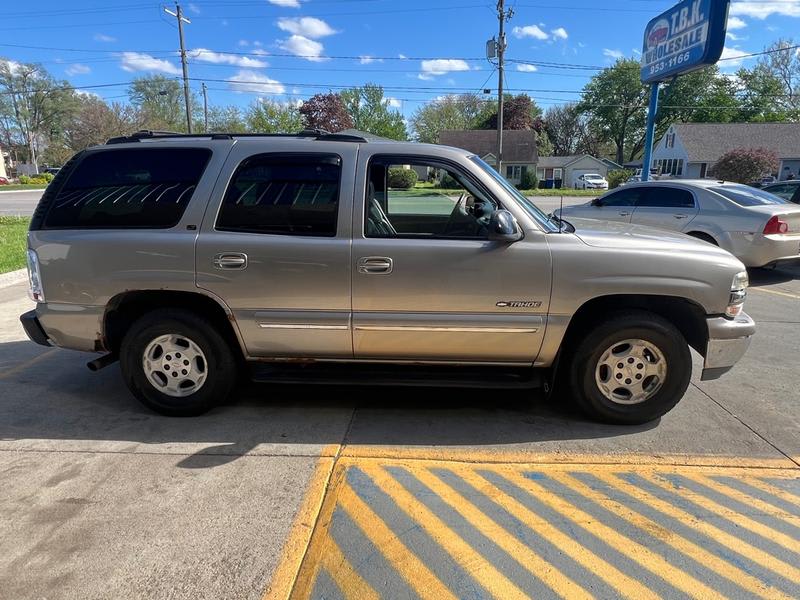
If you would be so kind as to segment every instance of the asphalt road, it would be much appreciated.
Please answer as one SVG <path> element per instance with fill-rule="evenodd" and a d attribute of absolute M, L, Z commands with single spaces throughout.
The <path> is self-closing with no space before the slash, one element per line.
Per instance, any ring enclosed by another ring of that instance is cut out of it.
<path fill-rule="evenodd" d="M 0 189 L 0 215 L 25 216 L 31 216 L 44 190 L 2 192 Z M 543 210 L 548 213 L 559 207 L 561 203 L 561 199 L 556 197 L 539 197 L 535 199 L 536 204 Z M 587 202 L 589 198 L 579 197 L 564 196 L 563 201 L 563 206 L 568 206 Z"/>
<path fill-rule="evenodd" d="M 575 583 L 589 585 L 607 569 L 621 569 L 635 585 L 662 574 L 652 589 L 669 594 L 673 584 L 691 595 L 701 588 L 661 559 L 676 548 L 698 557 L 696 569 L 711 568 L 720 561 L 710 542 L 692 542 L 694 536 L 717 531 L 732 519 L 742 527 L 730 530 L 728 544 L 758 563 L 744 573 L 719 564 L 720 588 L 731 583 L 760 590 L 753 576 L 766 568 L 783 595 L 793 596 L 797 561 L 768 562 L 753 543 L 774 544 L 753 533 L 759 526 L 796 542 L 800 518 L 767 513 L 769 497 L 752 501 L 745 514 L 718 507 L 735 496 L 691 496 L 701 509 L 682 499 L 676 514 L 635 520 L 630 511 L 612 515 L 617 499 L 588 499 L 611 480 L 602 470 L 620 465 L 668 465 L 669 487 L 651 473 L 629 472 L 628 493 L 650 498 L 649 511 L 659 507 L 679 482 L 686 489 L 694 482 L 679 465 L 722 465 L 708 485 L 749 464 L 779 470 L 771 479 L 751 478 L 751 484 L 776 488 L 800 473 L 800 408 L 796 359 L 800 333 L 800 267 L 754 272 L 746 310 L 758 321 L 758 333 L 741 364 L 719 381 L 699 382 L 699 356 L 691 386 L 678 406 L 658 422 L 632 428 L 590 423 L 567 407 L 563 396 L 547 402 L 528 392 L 247 385 L 232 404 L 195 419 L 170 419 L 148 412 L 124 389 L 117 364 L 93 374 L 84 367 L 89 354 L 39 347 L 25 340 L 16 316 L 31 306 L 20 283 L 0 290 L 0 596 L 20 600 L 46 598 L 260 598 L 272 581 L 274 598 L 296 584 L 294 596 L 336 594 L 344 588 L 354 598 L 364 585 L 406 585 L 374 566 L 381 553 L 362 553 L 370 540 L 400 556 L 423 534 L 446 545 L 454 542 L 441 532 L 454 531 L 470 544 L 452 547 L 453 573 L 488 556 L 502 567 L 501 552 L 530 554 L 544 538 L 509 540 L 472 503 L 448 504 L 468 484 L 534 486 L 559 514 L 545 523 L 557 551 L 549 559 L 564 568 L 563 553 L 580 557 L 574 543 L 595 544 L 591 572 L 570 571 Z M 413 562 L 412 555 L 402 568 L 433 586 L 444 559 Z M 625 528 L 634 522 L 658 538 L 653 548 L 632 546 Z M 481 570 L 480 582 L 512 585 L 527 574 L 508 564 L 501 577 Z M 595 465 L 589 475 L 554 472 L 547 464 Z M 410 512 L 375 520 L 380 510 L 424 500 Z M 525 508 L 508 495 L 494 497 L 521 519 Z M 347 557 L 368 557 L 374 562 L 353 563 L 369 569 L 361 578 L 348 567 Z M 386 527 L 404 532 L 401 545 Z M 629 488 L 635 477 L 642 478 L 641 488 Z M 321 501 L 326 487 L 335 500 Z M 423 490 L 410 499 L 404 489 Z M 661 486 L 658 498 L 647 486 Z M 447 507 L 464 505 L 461 515 Z M 369 487 L 383 480 L 381 491 Z M 558 530 L 566 520 L 572 529 Z"/>

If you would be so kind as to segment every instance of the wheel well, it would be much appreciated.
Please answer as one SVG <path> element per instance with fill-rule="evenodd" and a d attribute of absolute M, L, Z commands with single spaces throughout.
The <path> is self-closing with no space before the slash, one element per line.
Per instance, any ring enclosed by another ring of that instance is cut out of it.
<path fill-rule="evenodd" d="M 687 299 L 669 296 L 645 295 L 610 295 L 592 299 L 583 304 L 573 316 L 567 329 L 562 347 L 574 346 L 583 336 L 587 330 L 593 327 L 609 313 L 635 309 L 648 311 L 657 314 L 670 322 L 680 331 L 687 343 L 699 353 L 704 356 L 708 339 L 708 331 L 705 311 L 697 304 Z"/>
<path fill-rule="evenodd" d="M 696 238 L 718 246 L 719 245 L 715 238 L 707 233 L 697 231 L 693 231 L 686 234 L 690 236 Z"/>
<path fill-rule="evenodd" d="M 153 291 L 134 291 L 120 294 L 111 299 L 107 306 L 104 318 L 104 347 L 112 353 L 118 353 L 123 339 L 132 323 L 149 311 L 164 308 L 177 308 L 191 311 L 208 320 L 228 342 L 235 353 L 241 357 L 241 347 L 232 322 L 232 318 L 218 302 L 207 296 L 198 293 L 173 291 L 151 290 Z"/>

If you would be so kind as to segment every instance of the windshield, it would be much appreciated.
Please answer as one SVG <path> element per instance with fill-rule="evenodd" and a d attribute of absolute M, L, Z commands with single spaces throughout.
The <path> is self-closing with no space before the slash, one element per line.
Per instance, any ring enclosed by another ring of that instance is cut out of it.
<path fill-rule="evenodd" d="M 588 174 L 584 175 L 585 180 L 586 179 L 601 179 L 603 178 L 599 175 L 595 174 Z"/>
<path fill-rule="evenodd" d="M 494 180 L 502 186 L 522 207 L 545 231 L 554 232 L 561 229 L 550 219 L 528 198 L 522 194 L 493 168 L 476 155 L 469 158 Z"/>
<path fill-rule="evenodd" d="M 744 185 L 736 184 L 729 184 L 710 188 L 710 189 L 741 206 L 753 206 L 783 204 L 789 204 L 786 200 L 766 191 Z"/>

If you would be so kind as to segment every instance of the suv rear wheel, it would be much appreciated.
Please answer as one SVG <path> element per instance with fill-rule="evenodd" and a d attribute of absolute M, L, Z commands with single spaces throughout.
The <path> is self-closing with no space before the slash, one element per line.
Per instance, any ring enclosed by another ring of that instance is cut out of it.
<path fill-rule="evenodd" d="M 131 392 L 144 404 L 157 412 L 170 416 L 193 416 L 201 414 L 227 399 L 236 382 L 237 365 L 229 344 L 205 321 L 192 312 L 176 309 L 164 309 L 145 314 L 130 327 L 121 344 L 120 361 L 123 377 Z"/>
<path fill-rule="evenodd" d="M 575 402 L 590 416 L 609 423 L 626 424 L 644 423 L 662 416 L 675 406 L 684 394 L 689 384 L 692 368 L 690 351 L 681 333 L 670 322 L 655 314 L 643 311 L 633 311 L 628 313 L 615 315 L 589 332 L 576 348 L 570 366 L 570 386 Z"/>

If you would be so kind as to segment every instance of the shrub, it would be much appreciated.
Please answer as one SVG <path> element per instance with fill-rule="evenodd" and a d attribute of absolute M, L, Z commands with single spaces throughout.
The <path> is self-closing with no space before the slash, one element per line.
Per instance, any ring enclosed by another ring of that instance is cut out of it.
<path fill-rule="evenodd" d="M 395 168 L 390 168 L 388 175 L 388 184 L 390 188 L 405 189 L 410 189 L 418 182 L 418 175 L 413 169 Z"/>
<path fill-rule="evenodd" d="M 45 172 L 38 175 L 37 174 L 37 178 L 42 178 L 48 183 L 52 181 L 54 177 L 54 175 L 53 174 L 49 172 Z"/>
<path fill-rule="evenodd" d="M 461 187 L 459 183 L 448 173 L 444 173 L 439 181 L 436 185 L 437 188 L 444 189 L 456 189 Z"/>
<path fill-rule="evenodd" d="M 634 175 L 633 171 L 622 169 L 618 170 L 613 170 L 608 172 L 607 176 L 607 180 L 609 184 L 609 190 L 617 187 L 628 180 L 628 179 Z"/>
<path fill-rule="evenodd" d="M 521 190 L 526 190 L 535 189 L 537 185 L 537 180 L 535 175 L 529 170 L 525 170 L 521 177 L 520 182 L 516 187 Z"/>
<path fill-rule="evenodd" d="M 30 184 L 31 182 L 31 178 L 27 175 L 22 174 L 24 175 L 20 175 L 19 180 L 20 184 Z"/>
<path fill-rule="evenodd" d="M 737 148 L 726 153 L 715 163 L 709 173 L 714 177 L 740 183 L 747 183 L 758 179 L 764 175 L 776 172 L 779 165 L 778 156 L 772 151 L 765 148 Z"/>

